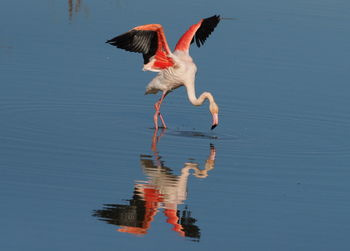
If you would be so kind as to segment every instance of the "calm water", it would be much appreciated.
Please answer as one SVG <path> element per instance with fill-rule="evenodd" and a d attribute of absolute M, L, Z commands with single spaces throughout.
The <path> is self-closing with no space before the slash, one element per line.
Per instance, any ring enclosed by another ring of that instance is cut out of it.
<path fill-rule="evenodd" d="M 162 1 L 60 1 L 56 0 L 18 1 L 3 0 L 0 4 L 0 146 L 1 250 L 212 250 L 216 248 L 239 250 L 349 250 L 350 218 L 350 96 L 350 61 L 350 2 L 341 0 L 267 1 L 177 1 L 166 4 Z M 220 107 L 220 125 L 213 131 L 209 131 L 211 120 L 207 105 L 195 108 L 188 102 L 184 88 L 180 88 L 167 97 L 161 109 L 170 129 L 153 134 L 153 104 L 158 97 L 144 94 L 145 86 L 155 74 L 141 71 L 142 59 L 140 55 L 119 50 L 105 44 L 105 40 L 141 24 L 161 23 L 164 27 L 171 48 L 190 25 L 213 14 L 238 18 L 221 22 L 203 48 L 192 48 L 191 53 L 199 69 L 197 76 L 197 92 L 209 91 L 213 93 Z"/>

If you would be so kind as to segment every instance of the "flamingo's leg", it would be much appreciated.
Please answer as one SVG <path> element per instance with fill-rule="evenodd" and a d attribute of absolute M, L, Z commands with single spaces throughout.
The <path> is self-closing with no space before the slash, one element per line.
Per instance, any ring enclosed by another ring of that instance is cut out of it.
<path fill-rule="evenodd" d="M 153 117 L 154 118 L 155 130 L 158 130 L 158 117 L 159 111 L 157 106 L 157 102 L 154 106 L 156 110 L 156 111 Z"/>
<path fill-rule="evenodd" d="M 167 127 L 161 114 L 160 112 L 159 115 L 159 116 L 163 125 L 163 129 L 164 127 L 166 130 Z"/>
<path fill-rule="evenodd" d="M 160 99 L 156 102 L 154 106 L 156 111 L 154 115 L 154 121 L 156 131 L 158 128 L 158 114 L 160 118 L 163 126 L 163 128 L 167 128 L 167 127 L 164 121 L 163 117 L 160 112 L 160 107 L 165 97 L 168 93 L 167 91 L 164 91 Z"/>

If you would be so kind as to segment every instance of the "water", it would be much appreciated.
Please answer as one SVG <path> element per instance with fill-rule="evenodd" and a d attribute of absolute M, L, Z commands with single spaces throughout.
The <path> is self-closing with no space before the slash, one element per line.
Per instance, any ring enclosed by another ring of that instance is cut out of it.
<path fill-rule="evenodd" d="M 0 112 L 2 119 L 0 124 L 1 156 L 0 161 L 1 235 L 0 250 L 94 250 L 179 249 L 210 250 L 230 247 L 235 250 L 349 250 L 349 202 L 350 125 L 349 71 L 350 46 L 349 3 L 345 1 L 214 1 L 176 1 L 169 5 L 157 0 L 144 2 L 116 1 L 6 1 L 0 3 Z M 164 27 L 171 48 L 190 25 L 215 13 L 238 20 L 223 20 L 202 48 L 192 48 L 191 53 L 199 69 L 197 76 L 197 93 L 212 91 L 220 107 L 220 125 L 213 131 L 209 130 L 211 121 L 207 106 L 194 107 L 188 103 L 184 88 L 177 89 L 166 98 L 162 108 L 169 129 L 155 135 L 152 126 L 154 95 L 144 96 L 144 87 L 155 74 L 142 72 L 142 59 L 140 55 L 118 50 L 104 43 L 108 39 L 140 24 L 161 23 Z"/>

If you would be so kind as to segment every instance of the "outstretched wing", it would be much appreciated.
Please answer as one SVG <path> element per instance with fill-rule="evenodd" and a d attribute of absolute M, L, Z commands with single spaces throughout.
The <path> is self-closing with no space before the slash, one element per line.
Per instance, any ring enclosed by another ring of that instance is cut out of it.
<path fill-rule="evenodd" d="M 199 47 L 204 44 L 204 43 L 209 36 L 214 30 L 220 21 L 221 20 L 220 15 L 215 15 L 213 16 L 208 18 L 202 19 L 198 23 L 191 26 L 180 39 L 177 44 L 175 48 L 175 50 L 185 50 L 185 51 L 189 50 L 190 45 L 195 41 L 196 41 L 196 45 Z"/>
<path fill-rule="evenodd" d="M 196 41 L 196 45 L 199 47 L 204 44 L 204 43 L 209 36 L 214 30 L 220 21 L 220 17 L 219 15 L 215 15 L 213 16 L 202 20 L 202 21 L 200 26 L 192 39 L 191 44 L 195 41 L 194 40 Z"/>
<path fill-rule="evenodd" d="M 158 24 L 149 24 L 136 27 L 129 31 L 116 37 L 109 40 L 105 43 L 108 43 L 119 48 L 132 52 L 142 53 L 144 60 L 144 70 L 159 71 L 174 65 L 173 60 L 169 56 L 171 53 L 166 40 L 163 30 L 162 26 Z"/>

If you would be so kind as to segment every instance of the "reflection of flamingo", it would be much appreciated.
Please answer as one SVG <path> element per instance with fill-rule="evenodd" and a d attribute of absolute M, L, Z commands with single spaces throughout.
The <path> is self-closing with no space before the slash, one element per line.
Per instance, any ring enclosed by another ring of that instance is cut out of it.
<path fill-rule="evenodd" d="M 207 98 L 210 104 L 209 109 L 213 117 L 212 130 L 218 125 L 218 106 L 215 102 L 211 93 L 207 92 L 202 93 L 198 99 L 195 94 L 195 76 L 197 68 L 189 54 L 189 48 L 191 44 L 195 40 L 198 47 L 202 45 L 220 21 L 220 16 L 215 15 L 201 20 L 196 24 L 192 25 L 184 34 L 178 42 L 173 53 L 170 50 L 165 37 L 161 24 L 149 24 L 136 27 L 125 33 L 107 41 L 107 43 L 128 51 L 142 53 L 144 60 L 144 65 L 143 70 L 159 72 L 157 76 L 149 83 L 146 89 L 146 94 L 154 94 L 162 90 L 162 96 L 155 104 L 154 124 L 156 129 L 158 129 L 158 115 L 165 129 L 166 125 L 160 111 L 160 107 L 166 95 L 171 91 L 179 87 L 184 85 L 187 90 L 188 97 L 191 103 L 196 106 L 202 105 Z"/>
<path fill-rule="evenodd" d="M 198 240 L 200 237 L 200 231 L 199 227 L 195 225 L 196 219 L 191 216 L 191 212 L 186 209 L 181 212 L 177 209 L 179 204 L 183 204 L 187 196 L 187 187 L 188 177 L 190 174 L 190 170 L 194 170 L 194 175 L 199 178 L 203 178 L 207 177 L 207 171 L 214 169 L 215 155 L 215 149 L 212 144 L 210 148 L 210 154 L 203 170 L 199 169 L 197 163 L 185 163 L 180 175 L 174 175 L 171 169 L 165 166 L 158 153 L 156 147 L 157 142 L 162 135 L 158 136 L 156 129 L 152 141 L 152 149 L 154 152 L 154 160 L 151 156 L 141 155 L 141 166 L 148 179 L 147 181 L 140 181 L 135 184 L 133 198 L 129 201 L 129 205 L 108 204 L 101 210 L 96 210 L 94 215 L 111 224 L 117 225 L 121 227 L 118 231 L 134 234 L 142 235 L 146 234 L 151 224 L 159 209 L 162 208 L 164 213 L 167 218 L 167 222 L 174 226 L 171 228 L 182 236 L 194 238 Z"/>

